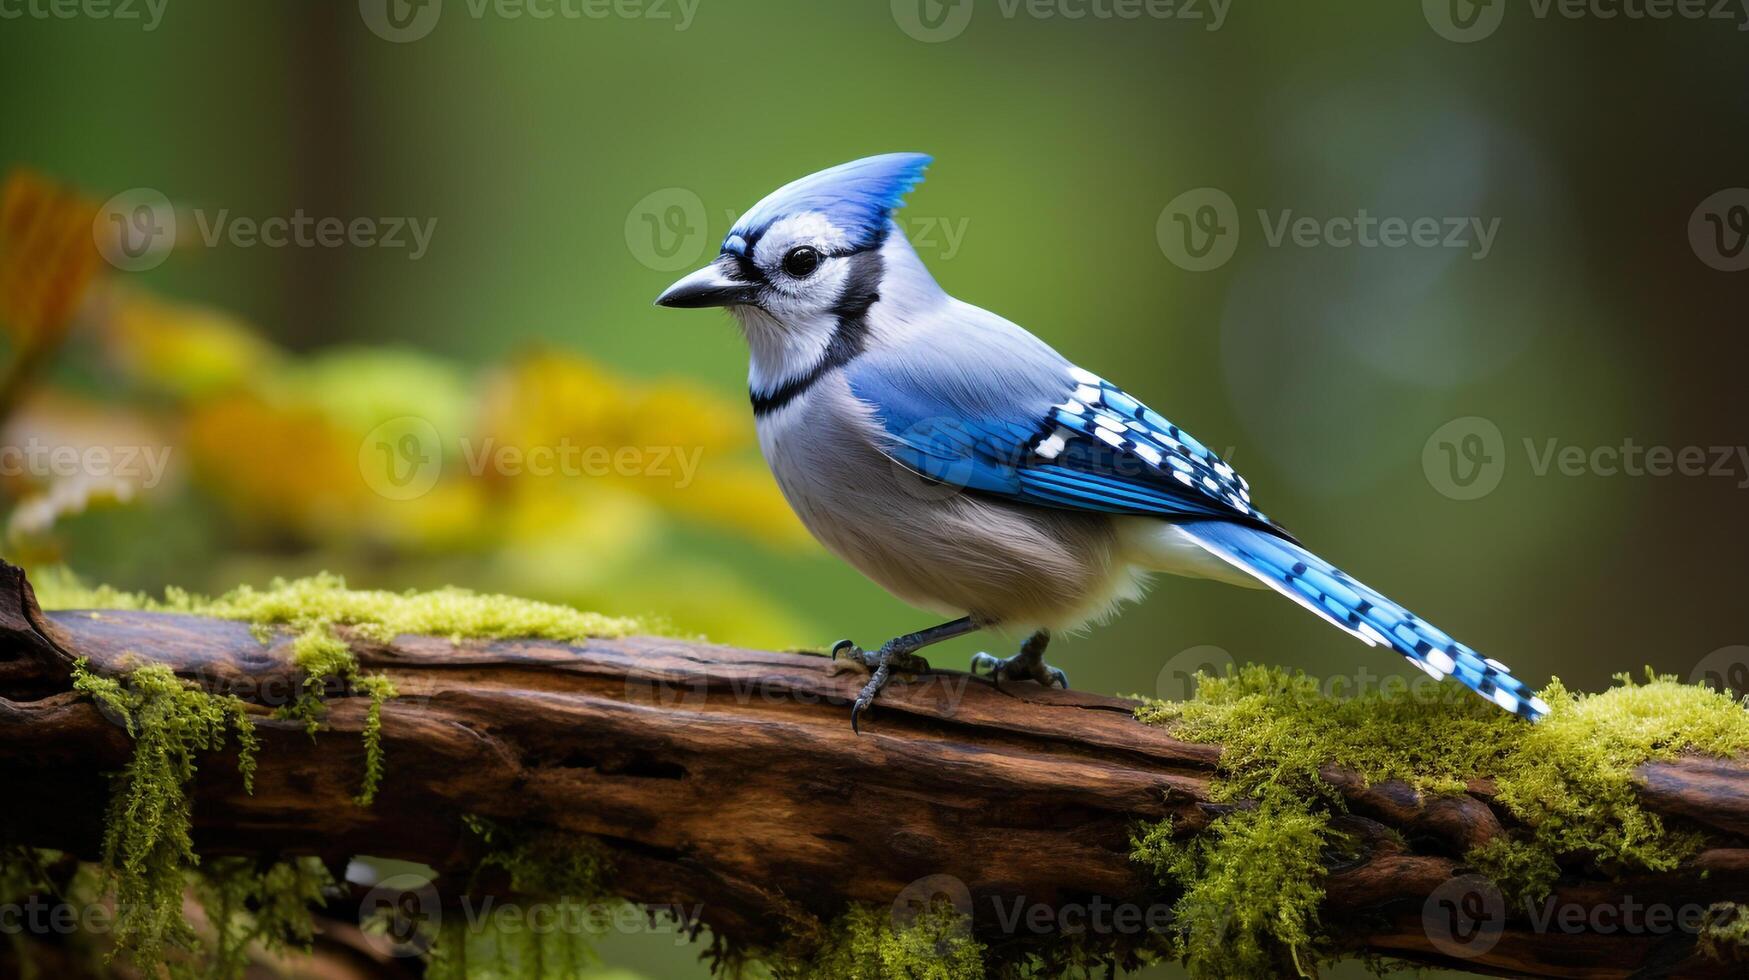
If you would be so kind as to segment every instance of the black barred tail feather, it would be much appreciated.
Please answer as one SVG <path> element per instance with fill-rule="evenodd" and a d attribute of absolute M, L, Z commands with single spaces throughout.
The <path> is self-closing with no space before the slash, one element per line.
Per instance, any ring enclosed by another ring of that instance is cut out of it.
<path fill-rule="evenodd" d="M 1181 528 L 1208 551 L 1239 568 L 1328 621 L 1370 644 L 1391 646 L 1419 668 L 1439 679 L 1452 675 L 1469 688 L 1508 711 L 1534 722 L 1547 714 L 1548 705 L 1499 662 L 1485 658 L 1372 589 L 1360 583 L 1298 545 L 1268 531 L 1227 521 L 1211 520 L 1181 524 Z"/>

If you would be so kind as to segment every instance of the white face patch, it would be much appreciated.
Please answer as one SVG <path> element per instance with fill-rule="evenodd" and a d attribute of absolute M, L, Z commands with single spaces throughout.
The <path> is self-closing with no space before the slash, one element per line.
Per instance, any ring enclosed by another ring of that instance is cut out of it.
<path fill-rule="evenodd" d="M 842 250 L 850 245 L 850 239 L 844 231 L 831 223 L 823 213 L 810 211 L 789 217 L 776 222 L 761 236 L 752 256 L 753 262 L 762 269 L 769 270 L 779 267 L 783 256 L 793 247 L 804 244 L 813 245 L 825 252 Z"/>
<path fill-rule="evenodd" d="M 751 258 L 765 276 L 768 285 L 761 291 L 760 302 L 775 317 L 787 324 L 823 314 L 839 300 L 848 284 L 852 259 L 841 256 L 824 258 L 813 273 L 803 278 L 790 277 L 782 268 L 783 259 L 795 247 L 806 245 L 814 247 L 826 255 L 849 246 L 850 240 L 846 233 L 833 224 L 821 212 L 806 212 L 777 221 L 760 237 Z"/>

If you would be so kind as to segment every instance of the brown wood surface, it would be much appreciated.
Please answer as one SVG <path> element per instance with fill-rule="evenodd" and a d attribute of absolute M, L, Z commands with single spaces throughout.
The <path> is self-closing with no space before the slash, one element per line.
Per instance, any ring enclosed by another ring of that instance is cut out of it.
<path fill-rule="evenodd" d="M 365 671 L 387 673 L 402 694 L 383 708 L 387 774 L 373 807 L 352 803 L 362 776 L 365 697 L 333 691 L 325 729 L 313 743 L 298 724 L 265 717 L 296 690 L 286 634 L 263 646 L 245 625 L 182 615 L 121 612 L 40 612 L 20 571 L 0 567 L 0 747 L 0 838 L 95 856 L 108 785 L 103 774 L 124 766 L 132 744 L 116 721 L 67 687 L 71 660 L 82 657 L 107 674 L 150 661 L 257 705 L 262 748 L 253 796 L 244 793 L 229 756 L 204 759 L 195 790 L 195 843 L 203 854 L 317 854 L 337 866 L 356 853 L 413 860 L 438 868 L 441 900 L 455 901 L 474 861 L 461 816 L 598 837 L 612 853 L 616 892 L 650 905 L 697 907 L 701 923 L 737 943 L 780 942 L 799 912 L 828 918 L 852 901 L 887 906 L 919 880 L 944 875 L 966 887 L 978 936 L 996 944 L 1050 940 L 1004 924 L 998 909 L 1130 904 L 1146 909 L 1169 901 L 1127 857 L 1135 822 L 1173 816 L 1181 833 L 1200 833 L 1222 809 L 1207 802 L 1218 746 L 1187 744 L 1131 719 L 1132 702 L 1085 692 L 991 683 L 951 671 L 894 682 L 854 736 L 846 708 L 864 678 L 818 657 L 637 636 L 569 645 L 538 641 L 463 642 L 403 635 L 386 644 L 349 636 Z M 1466 797 L 1422 799 L 1403 785 L 1371 785 L 1332 767 L 1324 775 L 1350 803 L 1342 825 L 1364 844 L 1359 856 L 1332 857 L 1323 920 L 1344 946 L 1479 972 L 1548 977 L 1717 976 L 1730 969 L 1696 956 L 1692 934 L 1672 929 L 1537 927 L 1522 914 L 1505 916 L 1502 934 L 1458 948 L 1438 941 L 1448 905 L 1466 902 L 1461 854 L 1500 831 L 1505 817 L 1480 783 Z M 1645 805 L 1707 835 L 1710 847 L 1691 865 L 1666 874 L 1611 877 L 1571 868 L 1554 901 L 1587 909 L 1701 905 L 1749 895 L 1749 772 L 1743 762 L 1686 759 L 1641 770 Z"/>

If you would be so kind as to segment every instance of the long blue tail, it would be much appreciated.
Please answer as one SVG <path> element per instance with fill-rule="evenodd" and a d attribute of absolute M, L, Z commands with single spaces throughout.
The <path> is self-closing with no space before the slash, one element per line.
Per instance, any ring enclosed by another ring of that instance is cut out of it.
<path fill-rule="evenodd" d="M 1335 625 L 1374 645 L 1385 644 L 1437 679 L 1452 675 L 1472 690 L 1510 712 L 1536 722 L 1548 712 L 1548 706 L 1530 688 L 1512 676 L 1505 665 L 1484 658 L 1374 590 L 1354 580 L 1300 546 L 1266 531 L 1227 521 L 1199 521 L 1179 526 L 1210 552 L 1241 569 Z"/>

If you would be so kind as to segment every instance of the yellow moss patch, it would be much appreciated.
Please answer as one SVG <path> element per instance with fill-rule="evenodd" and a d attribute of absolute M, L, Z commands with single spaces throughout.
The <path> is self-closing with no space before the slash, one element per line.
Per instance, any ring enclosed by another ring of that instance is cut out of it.
<path fill-rule="evenodd" d="M 364 806 L 373 802 L 382 777 L 381 711 L 383 703 L 397 695 L 386 675 L 362 675 L 350 648 L 334 632 L 334 626 L 347 626 L 370 638 L 387 641 L 400 634 L 437 635 L 453 640 L 531 638 L 575 643 L 590 637 L 621 636 L 642 629 L 640 621 L 578 610 L 565 606 L 454 588 L 425 591 L 350 590 L 340 576 L 325 574 L 294 580 L 276 579 L 266 590 L 244 586 L 216 598 L 202 597 L 171 587 L 160 600 L 103 586 L 89 589 L 64 569 L 41 572 L 32 580 L 43 608 L 111 609 L 177 612 L 251 623 L 265 642 L 272 627 L 283 626 L 298 631 L 291 650 L 303 677 L 304 694 L 278 712 L 279 717 L 301 720 L 314 736 L 325 710 L 321 696 L 330 680 L 338 681 L 370 697 L 371 703 L 365 725 L 366 771 L 357 801 Z"/>
<path fill-rule="evenodd" d="M 266 590 L 244 586 L 216 598 L 203 598 L 172 587 L 161 601 L 107 587 L 85 588 L 67 574 L 38 574 L 32 580 L 43 608 L 126 609 L 179 612 L 247 622 L 262 626 L 285 625 L 301 630 L 313 625 L 349 625 L 376 639 L 387 640 L 402 632 L 444 636 L 453 640 L 527 638 L 574 642 L 588 638 L 622 636 L 644 628 L 638 620 L 607 616 L 560 605 L 500 595 L 483 594 L 453 587 L 423 592 L 349 589 L 340 575 L 324 574 L 293 580 L 276 579 Z"/>

